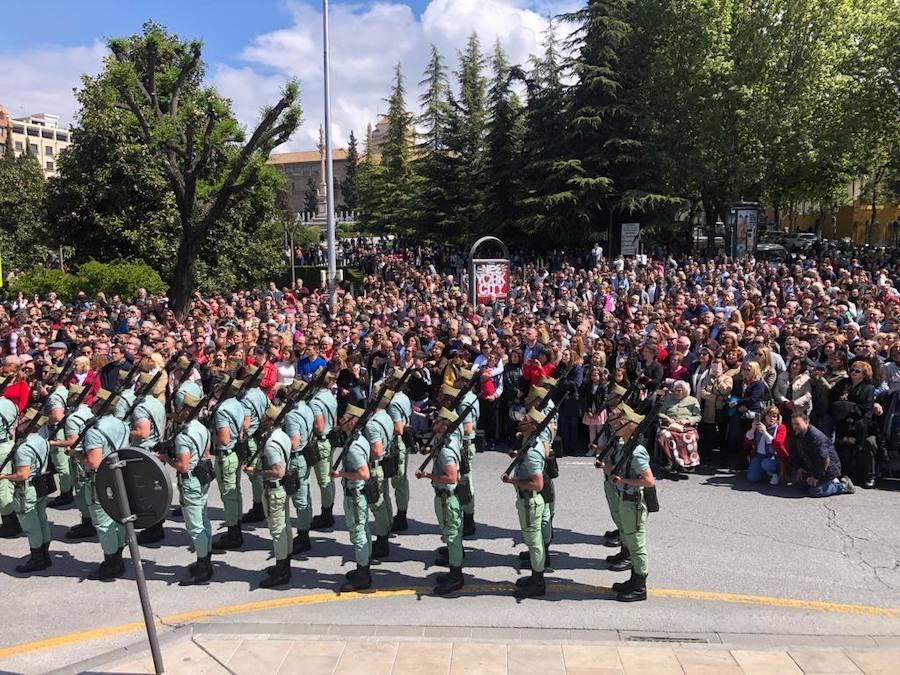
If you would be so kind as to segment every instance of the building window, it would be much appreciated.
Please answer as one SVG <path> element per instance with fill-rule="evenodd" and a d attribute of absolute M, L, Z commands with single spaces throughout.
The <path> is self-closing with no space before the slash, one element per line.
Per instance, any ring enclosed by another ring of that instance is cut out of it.
<path fill-rule="evenodd" d="M 41 131 L 41 133 L 42 137 L 48 139 L 53 139 L 54 135 L 52 130 L 47 130 L 45 129 Z"/>
<path fill-rule="evenodd" d="M 29 144 L 29 149 L 30 153 L 36 156 L 39 154 L 39 148 L 37 144 Z"/>
<path fill-rule="evenodd" d="M 18 134 L 24 134 L 25 132 L 25 128 L 24 126 L 14 125 L 13 128 L 13 133 Z"/>
<path fill-rule="evenodd" d="M 67 142 L 68 142 L 68 134 L 64 132 L 57 132 L 57 133 L 56 137 L 58 141 Z"/>
<path fill-rule="evenodd" d="M 30 127 L 28 128 L 27 129 L 27 135 L 36 137 L 40 134 L 39 133 L 38 129 L 35 127 Z"/>
<path fill-rule="evenodd" d="M 20 141 L 15 141 L 15 150 L 20 153 L 23 149 L 23 143 Z"/>
<path fill-rule="evenodd" d="M 53 161 L 47 161 L 45 165 L 46 166 L 46 170 L 51 172 L 55 170 Z"/>
<path fill-rule="evenodd" d="M 54 154 L 53 147 L 51 146 L 45 146 L 45 153 L 43 153 L 47 156 L 51 156 Z"/>

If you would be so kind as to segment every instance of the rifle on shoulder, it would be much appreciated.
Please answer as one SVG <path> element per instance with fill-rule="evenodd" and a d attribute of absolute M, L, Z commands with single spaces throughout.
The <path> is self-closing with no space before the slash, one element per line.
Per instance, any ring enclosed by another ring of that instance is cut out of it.
<path fill-rule="evenodd" d="M 366 408 L 356 424 L 353 430 L 346 440 L 338 456 L 332 466 L 331 471 L 337 471 L 343 460 L 349 448 L 355 441 L 363 431 L 365 426 L 377 410 L 380 404 L 388 390 L 388 387 L 383 385 L 380 389 L 376 397 Z"/>
<path fill-rule="evenodd" d="M 464 422 L 466 417 L 473 408 L 476 402 L 473 402 L 468 404 L 458 416 L 456 421 L 452 422 L 443 436 L 439 439 L 440 445 L 436 448 L 434 447 L 435 437 L 433 436 L 428 444 L 422 448 L 421 452 L 425 453 L 427 451 L 427 456 L 419 468 L 419 472 L 424 472 L 428 465 L 450 440 L 453 434 Z"/>
<path fill-rule="evenodd" d="M 528 442 L 538 437 L 546 430 L 554 418 L 561 411 L 561 405 L 553 408 L 550 412 L 546 413 L 543 421 L 538 424 L 533 434 L 529 437 Z M 504 472 L 508 477 L 524 459 L 526 453 L 530 445 L 524 442 L 518 451 L 516 456 Z M 565 392 L 560 402 L 560 404 L 568 397 L 569 392 Z"/>

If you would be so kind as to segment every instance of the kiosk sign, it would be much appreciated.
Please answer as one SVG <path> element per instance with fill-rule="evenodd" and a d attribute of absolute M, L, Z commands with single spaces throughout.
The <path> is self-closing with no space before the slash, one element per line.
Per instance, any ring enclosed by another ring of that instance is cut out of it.
<path fill-rule="evenodd" d="M 499 299 L 507 300 L 509 292 L 509 285 L 510 265 L 508 257 L 508 249 L 502 241 L 493 236 L 485 236 L 475 242 L 470 251 L 469 274 L 469 298 L 473 305 L 484 304 L 489 304 Z M 476 258 L 479 247 L 489 241 L 500 245 L 504 258 Z"/>

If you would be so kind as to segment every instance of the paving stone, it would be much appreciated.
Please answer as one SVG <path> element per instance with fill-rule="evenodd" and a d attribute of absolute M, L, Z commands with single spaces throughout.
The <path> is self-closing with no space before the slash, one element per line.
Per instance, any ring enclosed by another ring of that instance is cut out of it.
<path fill-rule="evenodd" d="M 399 644 L 395 642 L 375 642 L 349 641 L 346 645 L 334 670 L 334 675 L 389 675 L 392 671 Z"/>
<path fill-rule="evenodd" d="M 678 661 L 686 675 L 742 675 L 741 669 L 729 652 L 724 650 L 682 649 L 676 649 L 675 654 Z"/>
<path fill-rule="evenodd" d="M 566 669 L 561 645 L 545 644 L 533 645 L 532 644 L 507 644 L 507 669 L 508 675 L 565 675 Z"/>
<path fill-rule="evenodd" d="M 450 667 L 453 649 L 453 644 L 449 642 L 444 643 L 436 642 L 408 642 L 400 643 L 394 663 L 392 675 L 421 675 L 425 672 L 429 675 L 445 675 L 450 672 Z"/>
<path fill-rule="evenodd" d="M 746 675 L 802 675 L 803 672 L 786 651 L 765 651 L 731 650 L 731 654 Z"/>
<path fill-rule="evenodd" d="M 639 647 L 617 647 L 624 671 L 628 675 L 683 675 L 683 671 L 672 648 L 652 647 L 643 648 Z"/>
<path fill-rule="evenodd" d="M 562 646 L 563 655 L 567 673 L 571 673 L 577 670 L 596 670 L 623 673 L 624 671 L 616 647 L 610 646 L 588 645 L 577 645 L 567 644 Z"/>
<path fill-rule="evenodd" d="M 227 664 L 228 669 L 236 674 L 246 673 L 253 675 L 260 673 L 278 672 L 284 661 L 294 644 L 293 640 L 273 639 L 266 640 L 252 639 L 243 641 Z"/>
<path fill-rule="evenodd" d="M 473 643 L 466 643 L 454 642 L 453 647 L 450 671 L 451 675 L 507 675 L 507 647 L 503 644 Z"/>
<path fill-rule="evenodd" d="M 853 661 L 855 665 L 867 675 L 892 675 L 900 670 L 900 650 L 882 650 L 862 651 L 854 650 L 852 651 L 847 651 L 846 655 Z"/>
<path fill-rule="evenodd" d="M 862 673 L 847 656 L 839 651 L 817 650 L 792 650 L 788 653 L 800 667 L 806 675 L 831 675 L 857 674 Z"/>

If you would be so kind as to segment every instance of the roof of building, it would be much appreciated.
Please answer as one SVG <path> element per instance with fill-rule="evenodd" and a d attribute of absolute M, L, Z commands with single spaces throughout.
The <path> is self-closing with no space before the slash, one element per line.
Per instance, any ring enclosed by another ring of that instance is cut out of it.
<path fill-rule="evenodd" d="M 297 164 L 318 163 L 320 160 L 320 154 L 318 150 L 309 151 L 278 153 L 271 154 L 268 160 L 268 164 Z M 333 160 L 336 161 L 346 160 L 347 154 L 347 150 L 343 148 L 337 148 L 333 150 Z"/>

